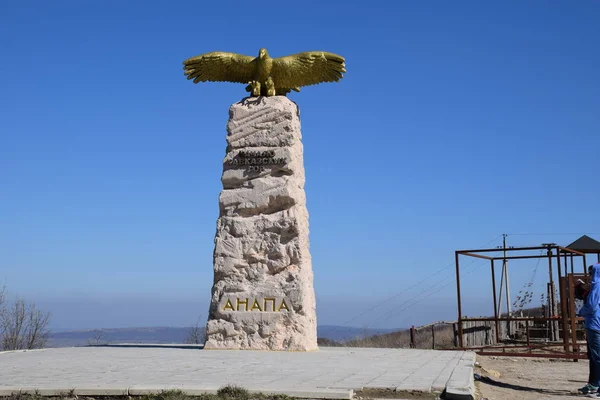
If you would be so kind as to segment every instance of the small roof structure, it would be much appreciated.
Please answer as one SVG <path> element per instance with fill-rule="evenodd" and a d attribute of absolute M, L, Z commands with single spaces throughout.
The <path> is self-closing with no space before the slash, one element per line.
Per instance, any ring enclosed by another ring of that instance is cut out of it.
<path fill-rule="evenodd" d="M 600 242 L 586 235 L 584 235 L 566 247 L 570 249 L 584 253 L 600 253 Z"/>

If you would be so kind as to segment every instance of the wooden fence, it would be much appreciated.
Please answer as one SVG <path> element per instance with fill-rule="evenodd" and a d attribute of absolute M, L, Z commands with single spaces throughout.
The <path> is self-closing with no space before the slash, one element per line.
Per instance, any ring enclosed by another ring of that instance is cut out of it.
<path fill-rule="evenodd" d="M 409 348 L 432 349 L 450 349 L 457 346 L 457 337 L 456 332 L 457 326 L 455 322 L 449 322 L 441 321 L 434 323 L 419 327 L 411 327 L 410 329 L 390 333 L 359 337 L 341 342 L 337 342 L 326 339 L 319 339 L 319 345 L 326 346 L 369 347 L 376 348 Z"/>
<path fill-rule="evenodd" d="M 463 347 L 473 347 L 494 345 L 498 344 L 496 338 L 496 325 L 494 321 L 463 321 L 462 325 L 463 333 Z M 498 324 L 500 341 L 509 337 L 518 337 L 525 328 L 525 321 L 499 321 Z M 456 332 L 456 337 L 458 337 L 458 332 Z"/>
<path fill-rule="evenodd" d="M 389 348 L 445 349 L 451 349 L 459 346 L 458 322 L 453 321 L 439 321 L 434 323 L 418 327 L 413 326 L 407 330 L 369 336 L 365 335 L 354 339 L 338 342 L 326 339 L 319 339 L 321 346 L 339 346 Z M 477 347 L 497 345 L 496 325 L 495 321 L 463 321 L 462 325 L 463 333 L 463 347 Z M 526 341 L 526 321 L 498 321 L 499 339 L 503 341 L 508 339 Z M 549 326 L 536 326 L 530 323 L 529 328 L 531 340 L 542 340 L 549 337 Z"/>
<path fill-rule="evenodd" d="M 441 321 L 419 327 L 411 327 L 409 331 L 410 333 L 410 348 L 418 348 L 423 349 L 427 348 L 436 349 L 446 349 L 454 347 L 457 347 L 457 324 L 454 322 Z"/>

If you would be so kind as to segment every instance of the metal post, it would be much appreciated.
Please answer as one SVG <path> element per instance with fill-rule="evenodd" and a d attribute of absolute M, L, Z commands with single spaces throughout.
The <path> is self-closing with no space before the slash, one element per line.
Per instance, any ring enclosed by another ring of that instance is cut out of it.
<path fill-rule="evenodd" d="M 506 299 L 508 316 L 510 317 L 512 313 L 511 310 L 510 297 L 511 299 L 510 292 L 509 278 L 508 271 L 508 262 L 506 258 L 507 254 L 506 249 L 506 240 L 507 234 L 504 234 L 503 237 L 504 259 L 504 268 L 506 291 Z"/>
<path fill-rule="evenodd" d="M 547 318 L 548 318 L 551 316 L 551 312 L 550 307 L 551 309 L 550 298 L 550 284 L 548 281 L 547 286 L 546 300 L 547 306 L 546 304 L 544 316 Z M 550 324 L 550 322 L 548 319 L 547 323 Z"/>
<path fill-rule="evenodd" d="M 556 318 L 557 318 L 559 314 L 558 307 L 558 303 L 556 293 L 556 283 L 553 281 L 551 284 L 553 305 L 552 303 L 553 316 L 551 317 Z M 553 324 L 553 328 L 554 336 L 553 341 L 559 341 L 560 337 L 559 326 L 559 321 L 556 319 L 554 319 L 552 323 Z"/>
<path fill-rule="evenodd" d="M 573 289 L 574 285 L 573 275 L 569 275 L 568 280 L 569 302 L 570 314 L 571 336 L 573 349 L 572 349 L 574 353 L 579 352 L 579 348 L 577 342 L 578 341 L 577 334 L 577 325 L 575 309 L 575 301 Z"/>
<path fill-rule="evenodd" d="M 498 315 L 502 315 L 503 295 L 504 278 L 505 274 L 504 275 L 505 267 L 505 260 L 503 260 L 503 262 L 501 274 L 501 279 L 499 293 L 498 300 L 499 298 L 498 305 L 498 312 L 497 310 Z"/>
<path fill-rule="evenodd" d="M 504 261 L 503 259 L 504 280 L 506 287 L 506 296 L 507 312 L 507 316 L 510 318 L 512 314 L 510 299 L 511 299 L 510 292 L 508 269 L 507 251 L 506 240 L 507 234 L 503 234 Z M 511 329 L 511 323 L 509 319 L 507 322 L 507 328 L 506 332 L 509 337 L 512 334 Z"/>
<path fill-rule="evenodd" d="M 529 320 L 530 319 L 526 320 L 526 333 L 527 347 L 530 352 L 531 352 L 530 341 L 530 335 L 529 324 Z"/>
<path fill-rule="evenodd" d="M 432 324 L 431 328 L 432 334 L 432 349 L 435 349 L 435 324 Z"/>
<path fill-rule="evenodd" d="M 563 347 L 565 352 L 569 352 L 569 334 L 568 330 L 569 328 L 567 318 L 568 320 L 567 311 L 567 302 L 565 288 L 566 281 L 566 277 L 563 279 L 560 266 L 560 264 L 558 269 L 559 273 L 559 288 L 560 298 L 561 318 L 563 334 Z M 559 261 L 561 256 L 558 256 Z"/>
<path fill-rule="evenodd" d="M 549 316 L 553 317 L 557 315 L 555 289 L 553 278 L 553 273 L 552 254 L 551 245 L 548 245 L 547 252 L 549 271 Z M 558 331 L 557 333 L 558 325 L 553 322 L 555 321 L 550 321 L 550 332 L 552 341 L 556 341 L 558 336 Z"/>
<path fill-rule="evenodd" d="M 506 243 L 506 234 L 503 234 L 503 261 L 502 266 L 500 287 L 499 291 L 498 300 L 498 315 L 502 316 L 502 312 L 504 287 L 506 281 L 506 295 L 507 311 L 509 317 L 510 315 L 510 296 L 508 291 L 507 268 L 507 261 L 506 256 L 507 258 Z"/>
<path fill-rule="evenodd" d="M 546 323 L 547 335 L 547 337 L 549 341 L 553 341 L 553 334 L 552 332 L 553 326 L 552 322 L 550 318 L 552 316 L 551 303 L 551 285 L 548 281 L 547 286 L 547 294 L 546 299 L 547 303 L 546 312 L 546 316 L 548 319 Z"/>
<path fill-rule="evenodd" d="M 495 273 L 494 260 L 490 260 L 491 264 L 492 283 L 493 289 L 494 316 L 496 332 L 496 343 L 499 344 L 500 342 L 499 321 L 498 320 L 497 303 L 496 290 Z"/>
<path fill-rule="evenodd" d="M 458 347 L 459 346 L 458 337 L 458 325 L 459 324 L 455 323 L 451 325 L 453 325 L 454 341 L 454 347 Z"/>
<path fill-rule="evenodd" d="M 457 322 L 458 326 L 458 342 L 461 348 L 463 348 L 463 338 L 462 315 L 461 296 L 460 281 L 459 258 L 459 253 L 455 252 L 456 276 L 457 294 L 457 298 L 458 320 Z"/>
<path fill-rule="evenodd" d="M 575 255 L 571 254 L 570 259 L 570 268 L 571 274 L 574 274 L 574 256 Z"/>

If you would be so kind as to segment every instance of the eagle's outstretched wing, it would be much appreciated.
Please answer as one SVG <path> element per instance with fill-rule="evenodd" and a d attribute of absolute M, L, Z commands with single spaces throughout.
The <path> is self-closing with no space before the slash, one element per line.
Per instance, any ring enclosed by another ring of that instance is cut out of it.
<path fill-rule="evenodd" d="M 314 85 L 323 82 L 335 82 L 340 80 L 345 72 L 345 59 L 338 55 L 332 53 L 316 51 L 300 53 L 284 57 L 274 58 L 271 73 L 276 87 L 293 88 L 303 86 Z"/>
<path fill-rule="evenodd" d="M 210 81 L 223 81 L 241 83 L 247 83 L 253 79 L 255 68 L 253 57 L 227 52 L 210 52 L 194 57 L 192 57 L 184 61 L 184 72 L 188 80 L 193 79 L 194 83 Z"/>

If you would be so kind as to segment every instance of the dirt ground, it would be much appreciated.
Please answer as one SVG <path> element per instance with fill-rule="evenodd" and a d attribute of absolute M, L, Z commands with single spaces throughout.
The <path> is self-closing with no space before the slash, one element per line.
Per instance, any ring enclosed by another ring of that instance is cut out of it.
<path fill-rule="evenodd" d="M 588 360 L 582 360 L 578 362 L 540 358 L 500 357 L 490 357 L 478 356 L 477 360 L 480 365 L 475 368 L 474 373 L 482 375 L 483 379 L 475 382 L 479 399 L 499 400 L 508 399 L 513 400 L 566 399 L 587 398 L 577 393 L 577 389 L 587 384 L 588 370 Z"/>

